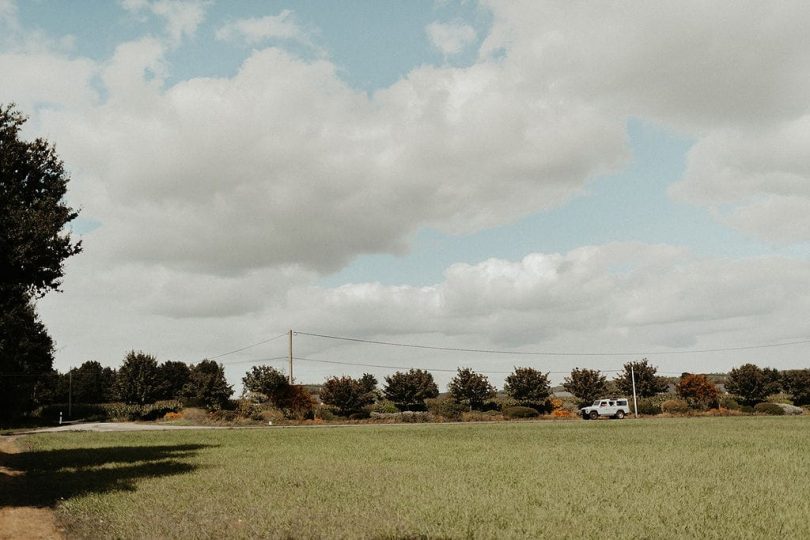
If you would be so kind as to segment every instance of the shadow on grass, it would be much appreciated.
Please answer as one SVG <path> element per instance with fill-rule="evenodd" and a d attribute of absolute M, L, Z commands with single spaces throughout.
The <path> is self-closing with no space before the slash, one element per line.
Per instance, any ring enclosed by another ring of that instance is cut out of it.
<path fill-rule="evenodd" d="M 0 508 L 11 506 L 53 506 L 59 501 L 83 494 L 135 490 L 137 479 L 188 473 L 194 471 L 198 466 L 184 461 L 210 445 L 188 444 L 176 445 L 89 448 L 85 449 L 64 449 L 33 451 L 11 454 L 0 451 L 0 466 L 6 469 L 0 472 Z"/>

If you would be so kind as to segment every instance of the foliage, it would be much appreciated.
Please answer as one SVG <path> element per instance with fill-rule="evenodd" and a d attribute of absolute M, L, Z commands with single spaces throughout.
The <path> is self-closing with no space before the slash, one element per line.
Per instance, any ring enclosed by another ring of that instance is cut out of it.
<path fill-rule="evenodd" d="M 227 407 L 230 397 L 233 393 L 233 387 L 227 383 L 222 365 L 212 360 L 204 360 L 190 368 L 189 382 L 183 390 L 183 396 L 199 402 L 210 410 L 217 410 Z"/>
<path fill-rule="evenodd" d="M 467 408 L 452 398 L 446 396 L 429 399 L 425 401 L 428 411 L 434 415 L 452 421 L 460 419 L 462 414 Z"/>
<path fill-rule="evenodd" d="M 257 392 L 266 395 L 273 404 L 278 407 L 285 398 L 289 392 L 289 378 L 281 371 L 271 366 L 253 366 L 245 375 L 242 379 L 243 385 L 246 390 L 252 392 Z"/>
<path fill-rule="evenodd" d="M 334 406 L 342 417 L 361 412 L 364 407 L 373 403 L 375 399 L 374 390 L 374 385 L 370 385 L 370 379 L 354 379 L 348 376 L 341 377 L 331 377 L 327 379 L 320 389 L 319 397 L 323 403 Z"/>
<path fill-rule="evenodd" d="M 43 381 L 52 373 L 53 351 L 53 342 L 36 314 L 33 303 L 22 292 L 10 297 L 0 297 L 0 374 L 0 420 L 8 419 L 30 410 L 39 402 L 37 390 L 45 390 L 44 385 L 36 383 Z"/>
<path fill-rule="evenodd" d="M 793 370 L 785 371 L 782 375 L 782 381 L 785 391 L 790 394 L 794 405 L 802 406 L 803 405 L 810 405 L 810 369 L 803 369 L 799 370 Z"/>
<path fill-rule="evenodd" d="M 651 397 L 659 393 L 666 392 L 667 388 L 667 384 L 665 379 L 656 375 L 657 368 L 649 364 L 646 358 L 640 361 L 625 363 L 623 370 L 614 380 L 614 381 L 621 394 L 632 396 L 633 390 L 633 374 L 635 377 L 635 383 L 636 395 L 639 397 Z"/>
<path fill-rule="evenodd" d="M 671 394 L 660 394 L 655 396 L 644 398 L 637 398 L 638 408 L 638 414 L 649 415 L 656 415 L 662 413 L 661 405 L 666 401 L 672 399 L 673 395 Z M 633 407 L 633 401 L 631 397 L 628 401 L 632 411 Z"/>
<path fill-rule="evenodd" d="M 0 297 L 7 298 L 10 292 L 39 296 L 50 290 L 57 289 L 63 274 L 63 261 L 81 251 L 81 242 L 73 243 L 66 225 L 78 216 L 77 212 L 64 204 L 63 199 L 66 193 L 69 176 L 51 144 L 41 138 L 30 142 L 20 140 L 19 135 L 26 118 L 12 106 L 0 106 L 0 277 Z"/>
<path fill-rule="evenodd" d="M 503 409 L 502 414 L 507 418 L 513 419 L 520 418 L 533 418 L 539 416 L 539 412 L 535 409 L 530 407 L 522 406 L 514 406 Z"/>
<path fill-rule="evenodd" d="M 765 368 L 761 369 L 765 380 L 765 387 L 766 395 L 781 393 L 783 389 L 782 384 L 782 375 L 776 368 Z"/>
<path fill-rule="evenodd" d="M 124 403 L 144 404 L 154 401 L 157 396 L 158 368 L 157 361 L 154 356 L 140 352 L 130 351 L 118 371 L 116 382 L 117 394 Z"/>
<path fill-rule="evenodd" d="M 469 368 L 458 368 L 456 376 L 450 382 L 448 387 L 451 397 L 460 403 L 467 404 L 470 410 L 481 408 L 487 399 L 495 396 L 495 387 L 489 383 L 488 379 L 485 375 L 477 373 Z"/>
<path fill-rule="evenodd" d="M 594 401 L 602 397 L 606 390 L 607 379 L 597 370 L 575 368 L 571 372 L 569 376 L 564 379 L 563 388 L 572 394 L 578 399 L 581 406 L 589 405 Z"/>
<path fill-rule="evenodd" d="M 759 414 L 772 415 L 776 416 L 779 415 L 784 415 L 785 413 L 784 409 L 780 405 L 773 403 L 762 402 L 754 405 L 754 411 Z"/>
<path fill-rule="evenodd" d="M 680 380 L 676 385 L 676 393 L 687 402 L 691 408 L 704 409 L 717 406 L 718 396 L 718 391 L 716 386 L 704 375 L 700 375 L 685 373 L 681 376 Z"/>
<path fill-rule="evenodd" d="M 87 361 L 70 373 L 72 390 L 72 401 L 78 403 L 100 403 L 112 401 L 116 393 L 116 372 L 108 367 L 102 367 L 98 361 Z"/>
<path fill-rule="evenodd" d="M 740 410 L 740 405 L 733 397 L 729 396 L 724 396 L 719 399 L 719 403 L 720 407 L 730 410 Z"/>
<path fill-rule="evenodd" d="M 665 413 L 674 414 L 684 414 L 688 412 L 690 408 L 688 402 L 684 400 L 679 400 L 671 399 L 664 401 L 661 405 L 661 411 Z"/>
<path fill-rule="evenodd" d="M 399 371 L 384 378 L 385 382 L 383 393 L 386 399 L 394 403 L 401 410 L 424 410 L 426 399 L 437 397 L 440 393 L 431 373 L 425 370 L 417 369 L 411 369 L 406 372 Z"/>
<path fill-rule="evenodd" d="M 750 406 L 765 400 L 773 386 L 767 375 L 758 366 L 749 363 L 733 369 L 729 373 L 725 386 L 727 391 L 739 397 L 741 403 Z"/>
<path fill-rule="evenodd" d="M 191 372 L 190 368 L 186 363 L 177 361 L 166 361 L 158 366 L 156 395 L 161 399 L 167 400 L 172 399 L 180 399 L 183 394 L 183 390 L 189 382 Z"/>
<path fill-rule="evenodd" d="M 380 400 L 369 406 L 368 409 L 370 413 L 389 414 L 394 414 L 399 412 L 400 410 L 393 401 L 385 400 Z"/>
<path fill-rule="evenodd" d="M 543 373 L 530 367 L 522 368 L 515 367 L 513 372 L 505 378 L 504 390 L 508 395 L 516 400 L 521 404 L 525 406 L 539 405 L 544 403 L 551 394 L 550 384 L 547 373 Z"/>

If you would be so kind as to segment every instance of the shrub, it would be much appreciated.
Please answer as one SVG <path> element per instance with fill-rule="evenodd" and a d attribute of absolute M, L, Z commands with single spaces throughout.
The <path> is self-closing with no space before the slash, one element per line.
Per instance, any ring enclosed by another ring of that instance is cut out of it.
<path fill-rule="evenodd" d="M 140 419 L 147 420 L 155 420 L 164 417 L 166 414 L 171 412 L 176 413 L 182 410 L 182 403 L 177 400 L 163 400 L 150 404 L 142 405 L 139 415 Z"/>
<path fill-rule="evenodd" d="M 788 394 L 782 393 L 773 394 L 768 396 L 766 401 L 770 403 L 775 403 L 792 405 L 793 403 Z"/>
<path fill-rule="evenodd" d="M 530 407 L 520 406 L 514 406 L 504 409 L 502 412 L 504 416 L 510 419 L 527 418 L 533 418 L 539 416 L 539 412 L 535 409 Z"/>
<path fill-rule="evenodd" d="M 719 400 L 721 407 L 731 410 L 740 410 L 741 408 L 740 404 L 731 396 L 725 396 Z"/>
<path fill-rule="evenodd" d="M 441 397 L 439 398 L 427 399 L 426 404 L 429 412 L 436 416 L 442 417 L 447 420 L 460 420 L 462 413 L 468 408 L 448 397 Z"/>
<path fill-rule="evenodd" d="M 755 412 L 754 407 L 753 407 L 749 405 L 742 405 L 739 410 L 743 413 L 749 414 L 753 414 Z"/>
<path fill-rule="evenodd" d="M 381 400 L 370 406 L 366 409 L 371 413 L 390 414 L 398 413 L 399 411 L 398 407 L 391 401 L 387 400 Z"/>
<path fill-rule="evenodd" d="M 673 394 L 661 394 L 656 396 L 645 398 L 641 398 L 637 399 L 638 407 L 638 413 L 645 415 L 656 415 L 662 413 L 662 404 L 665 402 L 673 399 Z M 633 410 L 633 400 L 632 397 L 627 400 Z"/>
<path fill-rule="evenodd" d="M 183 414 L 179 412 L 167 412 L 164 417 L 163 420 L 167 421 L 171 421 L 178 420 L 183 418 Z"/>
<path fill-rule="evenodd" d="M 669 399 L 671 400 L 664 401 L 661 405 L 661 411 L 665 413 L 674 414 L 686 414 L 689 410 L 689 405 L 685 400 Z"/>
<path fill-rule="evenodd" d="M 784 409 L 777 404 L 764 402 L 758 404 L 754 406 L 754 411 L 759 414 L 770 415 L 784 415 L 785 413 Z"/>

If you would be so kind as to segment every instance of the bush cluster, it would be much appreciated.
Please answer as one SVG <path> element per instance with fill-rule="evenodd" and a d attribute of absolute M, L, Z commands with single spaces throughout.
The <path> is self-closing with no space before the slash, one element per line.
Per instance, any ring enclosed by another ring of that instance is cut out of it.
<path fill-rule="evenodd" d="M 688 403 L 684 400 L 674 399 L 670 399 L 665 401 L 661 405 L 661 411 L 665 413 L 674 414 L 684 414 L 688 412 L 690 408 Z"/>
<path fill-rule="evenodd" d="M 777 404 L 773 403 L 764 402 L 758 404 L 753 407 L 754 411 L 759 414 L 780 416 L 785 414 L 784 409 Z"/>
<path fill-rule="evenodd" d="M 540 413 L 535 409 L 530 407 L 520 406 L 511 406 L 513 407 L 508 407 L 502 410 L 503 416 L 510 419 L 531 418 L 537 417 Z"/>

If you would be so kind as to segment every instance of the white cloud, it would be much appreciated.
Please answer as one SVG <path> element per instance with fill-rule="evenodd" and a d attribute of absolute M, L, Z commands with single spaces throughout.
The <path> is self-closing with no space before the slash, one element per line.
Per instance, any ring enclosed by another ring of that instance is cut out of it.
<path fill-rule="evenodd" d="M 60 346 L 68 345 L 61 356 L 79 362 L 92 357 L 116 364 L 126 348 L 146 349 L 162 358 L 192 361 L 274 336 L 290 327 L 298 331 L 428 345 L 552 352 L 661 352 L 782 342 L 807 338 L 803 315 L 810 307 L 810 299 L 797 293 L 810 278 L 810 262 L 774 257 L 735 260 L 695 257 L 681 247 L 630 243 L 618 243 L 577 248 L 566 253 L 533 253 L 518 261 L 492 259 L 475 265 L 457 264 L 447 269 L 444 281 L 428 287 L 394 286 L 366 283 L 327 288 L 312 286 L 313 275 L 265 271 L 235 279 L 172 272 L 142 265 L 116 265 L 100 273 L 98 264 L 83 256 L 72 261 L 65 294 L 47 297 L 40 306 Z M 297 336 L 295 356 L 331 361 L 451 369 L 463 364 L 488 372 L 510 371 L 514 365 L 532 365 L 549 371 L 566 371 L 577 365 L 612 370 L 636 356 L 602 357 L 578 356 L 502 356 L 387 348 Z M 652 355 L 651 360 L 665 372 L 726 369 L 747 361 L 787 368 L 802 364 L 792 347 L 777 349 L 679 355 Z M 235 381 L 250 366 L 250 360 L 286 355 L 285 339 L 222 360 L 248 363 L 229 366 L 229 376 Z M 318 382 L 328 374 L 375 372 L 381 377 L 392 370 L 301 362 L 298 373 L 304 380 Z M 443 385 L 450 375 L 437 372 Z M 492 376 L 501 385 L 503 374 Z"/>
<path fill-rule="evenodd" d="M 59 357 L 79 362 L 91 356 L 116 364 L 126 347 L 143 348 L 164 357 L 194 360 L 291 326 L 345 334 L 496 347 L 518 346 L 564 350 L 617 350 L 761 343 L 803 336 L 807 300 L 800 294 L 810 277 L 807 262 L 773 258 L 746 260 L 696 259 L 680 248 L 626 244 L 584 247 L 564 254 L 533 254 L 522 260 L 450 266 L 443 283 L 421 288 L 362 284 L 327 290 L 312 286 L 316 274 L 338 269 L 360 253 L 404 253 L 415 232 L 428 225 L 450 233 L 469 233 L 561 205 L 584 191 L 588 179 L 626 163 L 625 120 L 629 114 L 658 121 L 697 139 L 675 197 L 708 207 L 728 224 L 776 242 L 807 240 L 808 119 L 810 12 L 804 3 L 755 4 L 715 3 L 562 4 L 491 1 L 495 21 L 476 64 L 465 68 L 423 66 L 371 96 L 348 87 L 328 60 L 304 61 L 274 48 L 253 51 L 233 78 L 191 79 L 167 87 L 166 43 L 150 37 L 122 44 L 108 61 L 96 62 L 48 50 L 19 48 L 0 54 L 0 71 L 22 75 L 0 81 L 0 102 L 15 100 L 34 113 L 38 131 L 55 141 L 73 176 L 70 200 L 103 225 L 85 238 L 86 251 L 71 264 L 64 295 L 46 298 L 42 311 L 64 350 Z M 171 14 L 163 2 L 127 2 L 128 8 L 172 19 L 167 31 L 175 41 L 193 34 L 201 17 Z M 701 369 L 704 357 L 669 362 L 672 369 Z M 229 37 L 266 35 L 259 25 L 253 31 L 233 30 Z M 96 76 L 101 80 L 103 100 L 93 86 Z"/>
<path fill-rule="evenodd" d="M 192 37 L 205 18 L 206 9 L 208 2 L 200 0 L 144 0 L 120 0 L 123 8 L 135 14 L 149 12 L 165 21 L 167 34 L 172 44 L 178 44 L 185 38 Z"/>
<path fill-rule="evenodd" d="M 284 10 L 277 15 L 235 20 L 225 24 L 218 29 L 215 35 L 218 40 L 229 41 L 241 40 L 248 44 L 253 45 L 274 39 L 296 41 L 312 47 L 312 42 L 307 34 L 296 21 L 294 14 L 291 10 Z"/>
<path fill-rule="evenodd" d="M 475 30 L 470 26 L 461 22 L 443 23 L 437 22 L 433 22 L 426 27 L 426 31 L 431 42 L 434 46 L 446 56 L 454 55 L 461 52 L 477 38 Z"/>

